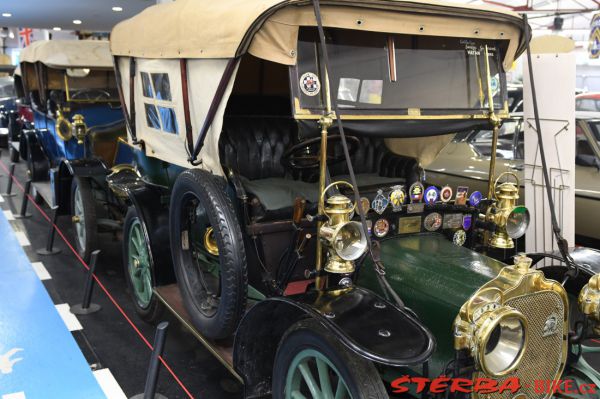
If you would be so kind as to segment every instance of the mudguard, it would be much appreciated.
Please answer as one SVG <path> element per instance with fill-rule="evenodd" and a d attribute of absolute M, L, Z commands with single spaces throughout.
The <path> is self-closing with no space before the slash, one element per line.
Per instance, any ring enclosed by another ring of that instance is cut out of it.
<path fill-rule="evenodd" d="M 175 282 L 175 277 L 171 258 L 169 228 L 169 215 L 168 202 L 170 197 L 168 189 L 164 187 L 138 181 L 136 184 L 132 184 L 126 191 L 129 199 L 135 208 L 142 222 L 147 241 L 150 243 L 150 254 L 154 267 L 154 280 L 156 285 L 161 285 L 170 284 Z"/>
<path fill-rule="evenodd" d="M 28 170 L 33 170 L 29 177 L 34 181 L 42 181 L 48 179 L 49 164 L 49 160 L 38 138 L 38 132 L 34 129 L 26 130 L 21 134 L 19 149 L 21 157 L 24 160 L 28 162 Z"/>
<path fill-rule="evenodd" d="M 350 350 L 368 360 L 390 366 L 401 366 L 420 365 L 429 359 L 435 349 L 435 340 L 430 331 L 408 312 L 383 299 L 376 294 L 364 288 L 354 287 L 341 290 L 313 291 L 298 295 L 283 297 L 274 297 L 259 302 L 248 311 L 242 320 L 235 336 L 233 360 L 235 369 L 245 380 L 245 397 L 262 397 L 270 394 L 272 369 L 278 345 L 286 330 L 300 319 L 311 317 L 317 320 L 333 334 Z"/>
<path fill-rule="evenodd" d="M 577 265 L 580 266 L 578 275 L 566 283 L 565 287 L 570 294 L 579 295 L 580 291 L 593 275 L 600 273 L 600 250 L 584 247 L 574 247 L 569 249 L 569 253 Z M 540 253 L 531 253 L 526 255 L 533 259 L 533 265 L 544 272 L 546 277 L 561 281 L 568 270 L 567 266 L 558 260 L 555 260 L 556 257 L 561 258 L 560 252 L 556 251 Z M 542 262 L 538 267 L 538 263 L 549 256 L 551 256 L 552 264 L 549 266 Z"/>
<path fill-rule="evenodd" d="M 73 160 L 64 159 L 61 161 L 59 169 L 64 168 L 73 176 L 87 177 L 91 177 L 104 176 L 108 174 L 108 170 L 102 160 L 93 158 L 88 158 L 86 159 L 71 159 Z"/>

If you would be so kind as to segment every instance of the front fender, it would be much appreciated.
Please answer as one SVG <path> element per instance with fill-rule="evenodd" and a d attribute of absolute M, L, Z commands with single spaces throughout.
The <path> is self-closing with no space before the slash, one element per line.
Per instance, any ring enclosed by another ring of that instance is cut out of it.
<path fill-rule="evenodd" d="M 59 207 L 59 214 L 64 215 L 71 215 L 71 192 L 72 180 L 74 176 L 90 178 L 93 178 L 101 184 L 103 184 L 108 170 L 102 161 L 97 159 L 76 159 L 74 160 L 62 159 L 57 170 L 51 173 L 51 185 L 53 192 L 55 202 Z"/>
<path fill-rule="evenodd" d="M 64 168 L 73 176 L 88 177 L 92 177 L 103 176 L 108 174 L 108 170 L 106 166 L 102 160 L 94 158 L 87 158 L 83 159 L 63 159 L 60 165 L 59 169 Z"/>
<path fill-rule="evenodd" d="M 570 280 L 565 286 L 568 293 L 577 296 L 583 287 L 593 275 L 600 273 L 600 251 L 595 249 L 584 247 L 574 247 L 569 249 L 569 253 L 577 265 L 579 265 L 579 273 L 576 278 Z M 553 257 L 561 257 L 560 252 L 556 251 L 553 252 L 550 251 L 542 253 L 531 253 L 526 255 L 533 259 L 533 266 L 544 272 L 547 277 L 558 281 L 562 281 L 564 275 L 568 270 L 567 266 L 563 263 L 557 260 L 553 262 L 550 266 L 541 261 L 549 255 Z"/>
<path fill-rule="evenodd" d="M 370 291 L 363 288 L 355 287 L 343 290 L 313 291 L 304 294 L 286 297 L 273 297 L 258 303 L 248 311 L 242 320 L 235 336 L 233 361 L 235 369 L 245 380 L 246 397 L 261 397 L 270 393 L 272 369 L 278 345 L 286 330 L 300 319 L 311 317 L 317 320 L 334 335 L 350 350 L 364 358 L 377 363 L 393 366 L 403 366 L 420 365 L 428 360 L 435 349 L 435 341 L 428 329 L 408 313 Z"/>

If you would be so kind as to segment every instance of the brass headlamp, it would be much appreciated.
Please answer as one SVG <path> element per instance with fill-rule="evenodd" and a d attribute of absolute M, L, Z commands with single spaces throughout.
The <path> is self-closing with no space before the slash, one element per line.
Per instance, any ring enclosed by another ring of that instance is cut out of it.
<path fill-rule="evenodd" d="M 328 258 L 325 265 L 324 270 L 331 273 L 342 274 L 348 274 L 354 272 L 355 268 L 353 261 L 363 255 L 367 247 L 367 239 L 360 223 L 351 221 L 351 216 L 354 212 L 355 206 L 348 197 L 340 194 L 336 194 L 328 198 L 324 207 L 324 212 L 328 219 L 320 228 L 320 237 L 324 244 L 328 250 Z M 321 199 L 323 202 L 323 197 L 328 190 L 335 185 L 343 184 L 352 187 L 349 183 L 341 181 L 330 184 L 324 191 Z"/>
<path fill-rule="evenodd" d="M 73 134 L 77 140 L 78 144 L 83 144 L 83 141 L 87 133 L 87 126 L 84 120 L 83 115 L 77 114 L 73 116 L 72 128 Z"/>
<path fill-rule="evenodd" d="M 581 290 L 578 300 L 579 308 L 583 314 L 594 322 L 594 332 L 599 335 L 600 333 L 600 274 L 596 274 L 591 277 L 586 285 Z"/>
<path fill-rule="evenodd" d="M 523 281 L 523 277 L 531 273 L 530 268 L 532 260 L 523 256 L 515 257 L 515 265 L 506 267 L 504 272 L 509 278 L 499 277 L 498 285 L 495 280 L 483 287 L 463 305 L 454 323 L 454 346 L 456 350 L 467 350 L 475 360 L 478 367 L 486 376 L 499 377 L 507 375 L 518 367 L 527 347 L 527 319 L 520 311 L 506 304 L 506 284 L 508 280 Z"/>
<path fill-rule="evenodd" d="M 517 201 L 519 198 L 519 179 L 513 172 L 504 172 L 496 180 L 494 185 L 495 203 L 489 208 L 485 217 L 487 221 L 494 223 L 496 225 L 496 229 L 489 240 L 489 246 L 496 248 L 509 249 L 514 248 L 514 243 L 513 239 L 518 239 L 524 235 L 530 222 L 530 217 L 529 212 L 525 206 L 518 206 Z M 513 176 L 517 183 L 507 182 L 499 184 L 500 178 L 506 175 Z"/>

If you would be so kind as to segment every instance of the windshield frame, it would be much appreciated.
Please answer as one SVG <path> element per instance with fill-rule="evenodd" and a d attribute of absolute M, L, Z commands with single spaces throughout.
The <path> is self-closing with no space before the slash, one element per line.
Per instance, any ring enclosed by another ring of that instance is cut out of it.
<path fill-rule="evenodd" d="M 344 107 L 340 111 L 342 120 L 467 120 L 482 120 L 490 118 L 490 110 L 487 105 L 483 108 L 386 108 L 382 107 L 378 108 L 371 107 L 357 108 Z M 290 79 L 292 107 L 294 119 L 303 120 L 317 120 L 325 113 L 325 107 L 302 107 L 301 100 L 299 61 L 289 69 Z M 499 83 L 502 97 L 500 101 L 502 105 L 494 107 L 496 116 L 501 119 L 509 118 L 508 89 L 506 78 L 506 73 L 499 62 L 498 67 Z M 483 40 L 482 42 L 493 42 L 497 50 L 496 59 L 501 61 L 505 43 L 501 40 L 494 41 L 490 40 Z M 328 79 L 324 71 L 321 58 L 317 55 L 316 64 L 322 80 Z M 480 83 L 484 85 L 483 89 L 486 93 L 487 99 L 487 76 L 483 67 Z M 321 90 L 320 96 L 325 96 L 325 90 Z M 322 104 L 326 103 L 328 99 L 322 98 Z M 452 38 L 460 41 L 462 38 Z M 320 83 L 325 86 L 325 81 Z M 436 36 L 430 36 L 435 40 Z"/>

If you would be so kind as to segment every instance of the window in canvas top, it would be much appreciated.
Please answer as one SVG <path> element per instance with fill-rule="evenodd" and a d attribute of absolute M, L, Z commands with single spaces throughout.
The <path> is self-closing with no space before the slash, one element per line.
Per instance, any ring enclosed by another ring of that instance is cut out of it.
<path fill-rule="evenodd" d="M 156 94 L 155 99 L 160 100 L 171 101 L 172 99 L 170 89 L 169 75 L 166 73 L 152 73 L 151 75 L 154 89 Z"/>

